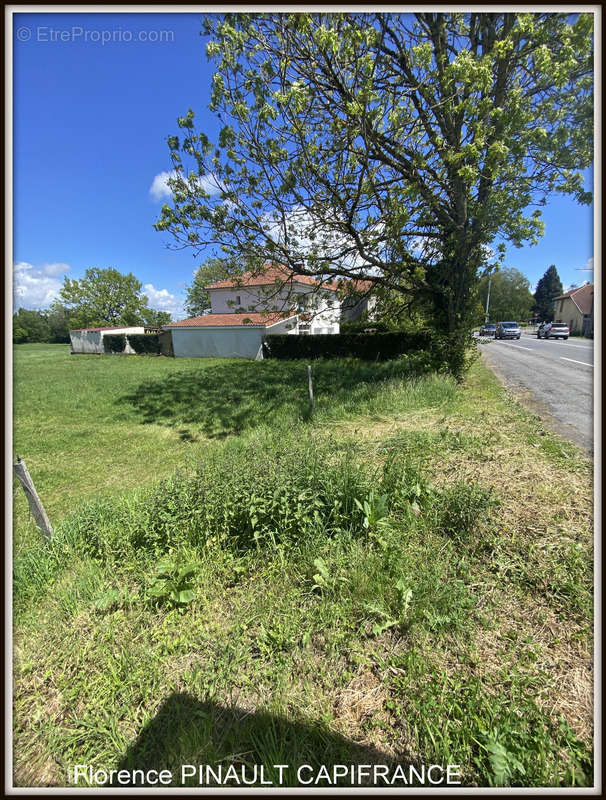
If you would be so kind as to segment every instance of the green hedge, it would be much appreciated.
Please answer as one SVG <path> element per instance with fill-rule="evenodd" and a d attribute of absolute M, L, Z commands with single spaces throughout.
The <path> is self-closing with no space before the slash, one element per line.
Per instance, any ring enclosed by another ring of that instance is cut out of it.
<path fill-rule="evenodd" d="M 365 333 L 366 329 L 370 329 L 374 332 L 378 333 L 393 332 L 396 326 L 392 326 L 383 321 L 372 322 L 367 320 L 356 320 L 352 321 L 341 321 L 340 326 L 340 334 Z"/>
<path fill-rule="evenodd" d="M 159 335 L 150 333 L 145 334 L 128 334 L 128 342 L 135 352 L 137 354 L 154 354 L 159 355 L 161 352 L 161 345 Z"/>
<path fill-rule="evenodd" d="M 264 357 L 284 360 L 351 357 L 366 360 L 391 360 L 410 353 L 424 352 L 433 352 L 431 336 L 426 332 L 413 332 L 394 331 L 373 334 L 355 333 L 309 335 L 269 335 L 264 342 Z"/>
<path fill-rule="evenodd" d="M 125 334 L 105 334 L 103 338 L 104 349 L 106 353 L 120 353 L 124 352 L 126 344 L 126 338 Z"/>

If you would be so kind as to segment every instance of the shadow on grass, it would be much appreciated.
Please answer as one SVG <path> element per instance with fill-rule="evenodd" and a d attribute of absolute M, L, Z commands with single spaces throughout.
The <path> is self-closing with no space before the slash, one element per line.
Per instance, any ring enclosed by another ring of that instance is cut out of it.
<path fill-rule="evenodd" d="M 313 786 L 323 764 L 329 769 L 331 783 L 321 779 L 315 786 L 343 786 L 360 785 L 373 786 L 372 773 L 358 781 L 355 765 L 386 765 L 393 776 L 396 765 L 390 757 L 371 747 L 363 746 L 313 723 L 291 721 L 267 712 L 252 712 L 235 706 L 228 708 L 212 702 L 202 702 L 187 694 L 174 693 L 165 700 L 157 714 L 144 728 L 134 743 L 130 746 L 118 765 L 118 770 L 169 770 L 172 774 L 172 786 L 202 787 L 207 786 L 224 786 L 233 788 L 246 785 L 267 786 Z M 336 774 L 338 784 L 333 781 L 333 765 L 349 765 L 348 776 Z M 195 775 L 189 770 L 182 771 L 183 765 L 196 766 Z M 378 787 L 389 785 L 380 779 L 374 785 Z M 408 779 L 408 762 L 402 762 Z M 274 765 L 288 765 L 281 772 Z M 354 765 L 354 781 L 351 780 L 351 765 Z M 214 771 L 214 776 L 206 771 L 206 765 Z M 137 785 L 141 785 L 141 776 L 137 776 Z M 393 785 L 404 786 L 403 781 Z M 198 765 L 203 767 L 201 776 Z"/>
<path fill-rule="evenodd" d="M 302 362 L 270 361 L 255 362 L 230 360 L 224 363 L 182 372 L 159 379 L 143 381 L 133 392 L 120 398 L 120 402 L 131 405 L 139 415 L 143 423 L 154 423 L 177 427 L 182 440 L 190 440 L 196 436 L 183 426 L 191 426 L 208 437 L 219 437 L 236 434 L 264 423 L 275 422 L 278 417 L 286 413 L 291 420 L 305 419 L 308 414 L 308 390 L 306 364 Z M 361 384 L 378 395 L 383 380 L 405 376 L 406 364 L 397 362 L 370 363 L 345 360 L 327 361 L 317 361 L 312 363 L 314 396 L 320 403 L 327 398 L 336 403 L 347 401 Z"/>

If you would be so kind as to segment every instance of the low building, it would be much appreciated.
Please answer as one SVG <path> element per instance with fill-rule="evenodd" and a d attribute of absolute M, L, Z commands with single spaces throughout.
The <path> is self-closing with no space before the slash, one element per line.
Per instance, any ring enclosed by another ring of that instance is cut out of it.
<path fill-rule="evenodd" d="M 579 334 L 593 337 L 594 325 L 594 284 L 586 283 L 581 287 L 573 289 L 554 299 L 554 321 L 567 324 L 571 334 Z"/>
<path fill-rule="evenodd" d="M 72 354 L 81 353 L 89 353 L 104 354 L 104 350 L 103 337 L 107 334 L 143 334 L 149 329 L 144 326 L 130 326 L 126 327 L 101 327 L 69 330 Z M 127 340 L 124 352 L 128 354 L 134 354 L 135 352 L 130 346 Z"/>
<path fill-rule="evenodd" d="M 163 326 L 171 334 L 174 357 L 214 357 L 221 358 L 238 357 L 259 360 L 263 358 L 262 345 L 266 334 L 297 333 L 297 315 L 290 315 L 251 313 L 231 313 L 215 314 L 211 313 Z"/>

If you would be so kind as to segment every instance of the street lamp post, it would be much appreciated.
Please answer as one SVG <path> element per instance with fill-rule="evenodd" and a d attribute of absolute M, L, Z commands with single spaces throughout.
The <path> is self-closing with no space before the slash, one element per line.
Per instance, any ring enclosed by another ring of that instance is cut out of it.
<path fill-rule="evenodd" d="M 489 323 L 489 307 L 490 297 L 491 279 L 492 275 L 489 275 L 488 290 L 486 303 L 485 314 L 485 323 Z"/>

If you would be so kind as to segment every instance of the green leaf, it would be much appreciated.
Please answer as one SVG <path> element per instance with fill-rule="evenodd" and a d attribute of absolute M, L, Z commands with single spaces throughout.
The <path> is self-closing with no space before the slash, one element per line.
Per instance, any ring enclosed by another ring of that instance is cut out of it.
<path fill-rule="evenodd" d="M 176 602 L 183 603 L 190 603 L 195 597 L 195 592 L 191 590 L 182 590 L 171 594 L 173 598 Z"/>

